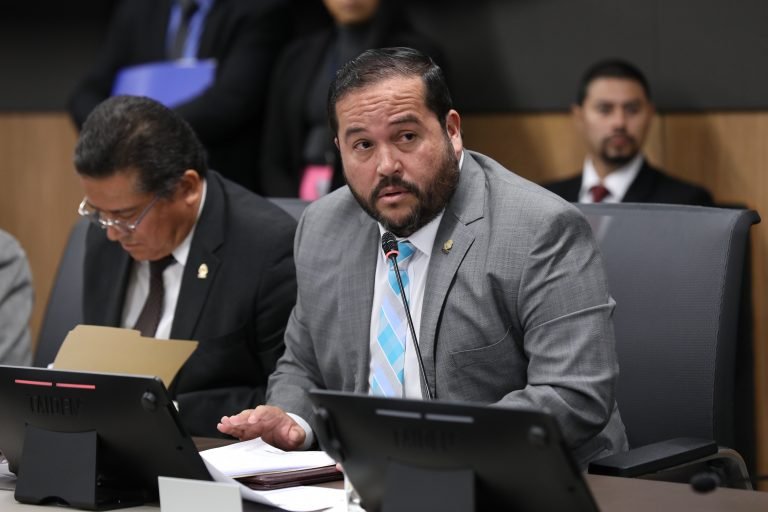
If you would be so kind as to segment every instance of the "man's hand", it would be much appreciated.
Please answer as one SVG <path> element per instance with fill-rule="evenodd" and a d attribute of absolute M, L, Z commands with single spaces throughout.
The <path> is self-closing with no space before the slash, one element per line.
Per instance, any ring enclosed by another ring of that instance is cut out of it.
<path fill-rule="evenodd" d="M 261 437 L 266 442 L 278 448 L 285 450 L 293 450 L 301 447 L 305 440 L 306 434 L 301 426 L 294 421 L 288 414 L 278 407 L 265 405 L 261 405 L 253 409 L 247 409 L 236 415 L 223 417 L 217 427 L 219 431 L 242 440 L 247 440 Z"/>

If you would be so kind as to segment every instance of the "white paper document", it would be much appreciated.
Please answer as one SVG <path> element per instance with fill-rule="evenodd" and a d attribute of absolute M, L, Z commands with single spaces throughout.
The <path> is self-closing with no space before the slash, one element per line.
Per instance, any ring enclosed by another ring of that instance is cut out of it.
<path fill-rule="evenodd" d="M 261 473 L 322 467 L 335 464 L 334 460 L 322 451 L 295 451 L 287 452 L 266 443 L 260 438 L 232 444 L 199 452 L 203 459 L 217 468 L 222 474 L 234 478 L 253 475 Z"/>

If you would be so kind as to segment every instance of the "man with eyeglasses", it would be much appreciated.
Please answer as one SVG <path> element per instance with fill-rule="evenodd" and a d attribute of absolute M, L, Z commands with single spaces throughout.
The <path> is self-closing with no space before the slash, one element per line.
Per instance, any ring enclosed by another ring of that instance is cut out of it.
<path fill-rule="evenodd" d="M 266 381 L 283 349 L 283 334 L 296 294 L 292 244 L 296 225 L 294 219 L 271 203 L 208 169 L 204 151 L 192 129 L 179 115 L 151 99 L 118 95 L 103 102 L 90 114 L 83 127 L 75 151 L 75 164 L 85 195 L 77 211 L 92 222 L 86 238 L 83 315 L 85 323 L 139 329 L 145 337 L 198 340 L 200 344 L 169 387 L 179 406 L 180 417 L 191 435 L 217 436 L 216 424 L 223 414 L 264 403 Z"/>

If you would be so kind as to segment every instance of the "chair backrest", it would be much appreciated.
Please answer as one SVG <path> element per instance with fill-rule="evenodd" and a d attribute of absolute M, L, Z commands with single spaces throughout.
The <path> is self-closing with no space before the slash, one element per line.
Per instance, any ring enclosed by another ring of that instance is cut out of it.
<path fill-rule="evenodd" d="M 297 220 L 299 220 L 304 210 L 309 203 L 310 202 L 299 198 L 289 197 L 268 197 L 267 199 L 287 212 Z"/>
<path fill-rule="evenodd" d="M 85 238 L 89 223 L 86 219 L 81 218 L 76 222 L 71 231 L 61 258 L 47 304 L 41 326 L 33 359 L 33 365 L 44 367 L 54 360 L 61 344 L 70 330 L 82 322 L 82 299 L 83 271 L 85 248 Z"/>
<path fill-rule="evenodd" d="M 601 249 L 611 292 L 617 303 L 614 321 L 620 369 L 617 399 L 631 447 L 676 437 L 696 437 L 712 439 L 725 446 L 734 446 L 734 403 L 735 359 L 742 280 L 750 226 L 761 221 L 756 211 L 688 206 L 625 203 L 621 204 L 577 204 L 589 220 Z"/>

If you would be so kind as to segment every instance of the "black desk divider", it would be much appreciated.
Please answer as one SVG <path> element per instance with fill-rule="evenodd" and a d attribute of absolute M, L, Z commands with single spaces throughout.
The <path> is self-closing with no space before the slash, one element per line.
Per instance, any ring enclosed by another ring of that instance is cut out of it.
<path fill-rule="evenodd" d="M 511 510 L 518 512 L 544 511 L 597 512 L 597 507 L 579 469 L 566 446 L 555 419 L 542 412 L 457 403 L 384 398 L 312 389 L 309 396 L 315 406 L 317 435 L 324 450 L 342 465 L 349 479 L 361 497 L 361 505 L 368 512 L 403 512 L 433 510 L 452 512 Z"/>
<path fill-rule="evenodd" d="M 162 382 L 155 377 L 66 371 L 5 366 L 0 365 L 0 449 L 9 461 L 9 469 L 17 475 L 15 498 L 20 502 L 36 504 L 55 503 L 90 510 L 106 510 L 138 505 L 158 500 L 157 476 L 212 480 L 192 440 L 180 423 L 174 406 Z"/>

